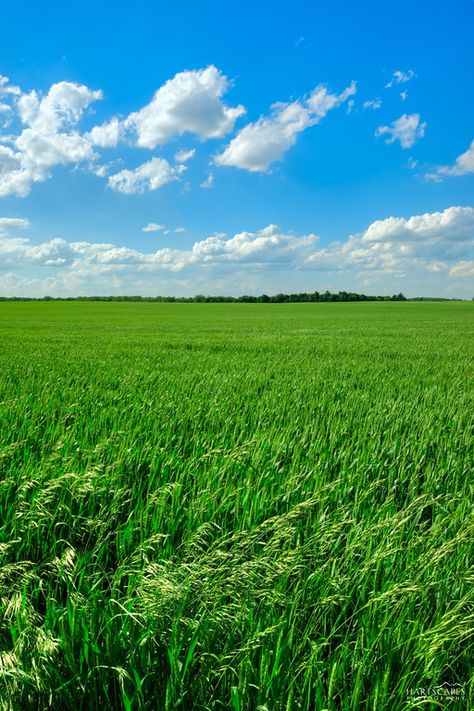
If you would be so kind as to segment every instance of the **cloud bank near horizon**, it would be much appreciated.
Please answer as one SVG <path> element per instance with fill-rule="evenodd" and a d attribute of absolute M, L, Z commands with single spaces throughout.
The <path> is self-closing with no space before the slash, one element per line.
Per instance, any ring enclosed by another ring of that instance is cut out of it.
<path fill-rule="evenodd" d="M 192 294 L 205 289 L 206 293 L 262 292 L 274 285 L 277 290 L 291 289 L 292 283 L 317 284 L 321 289 L 338 282 L 344 288 L 386 284 L 384 291 L 391 292 L 406 284 L 423 282 L 447 289 L 469 289 L 474 272 L 474 207 L 453 206 L 442 211 L 408 217 L 390 217 L 372 222 L 365 231 L 321 247 L 319 236 L 313 233 L 296 235 L 271 224 L 257 232 L 245 231 L 230 236 L 220 233 L 194 242 L 189 248 L 163 247 L 150 252 L 108 243 L 81 241 L 70 242 L 58 237 L 37 244 L 21 234 L 30 227 L 26 218 L 0 218 L 0 295 L 60 295 L 133 293 L 154 294 L 163 293 Z"/>

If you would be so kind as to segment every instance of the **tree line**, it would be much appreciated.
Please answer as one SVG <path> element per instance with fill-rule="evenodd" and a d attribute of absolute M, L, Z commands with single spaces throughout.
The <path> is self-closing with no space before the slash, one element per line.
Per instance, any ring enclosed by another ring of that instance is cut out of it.
<path fill-rule="evenodd" d="M 349 302 L 372 301 L 407 301 L 403 293 L 388 295 L 368 295 L 361 293 L 342 291 L 335 293 L 329 291 L 321 292 L 316 292 L 289 293 L 280 293 L 273 295 L 264 294 L 257 296 L 253 295 L 231 296 L 217 296 L 198 294 L 190 297 L 125 295 L 61 297 L 46 296 L 42 297 L 0 297 L 0 301 L 89 301 L 112 302 L 157 302 L 186 303 L 281 303 L 318 302 Z"/>

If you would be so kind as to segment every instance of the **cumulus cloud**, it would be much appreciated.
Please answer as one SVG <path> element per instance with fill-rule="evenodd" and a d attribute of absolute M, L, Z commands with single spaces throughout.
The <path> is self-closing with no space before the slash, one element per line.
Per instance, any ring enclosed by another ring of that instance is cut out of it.
<path fill-rule="evenodd" d="M 402 84 L 406 83 L 416 76 L 413 70 L 409 69 L 406 73 L 400 70 L 395 71 L 392 76 L 391 80 L 385 85 L 385 88 L 390 88 L 396 85 Z"/>
<path fill-rule="evenodd" d="M 142 269 L 160 269 L 178 271 L 192 265 L 217 265 L 227 263 L 277 264 L 296 264 L 309 255 L 319 239 L 313 234 L 300 237 L 283 233 L 276 225 L 270 225 L 257 232 L 241 232 L 229 238 L 222 234 L 217 234 L 196 242 L 189 250 L 173 250 L 166 248 L 149 253 L 126 247 L 119 247 L 106 243 L 68 242 L 58 237 L 34 246 L 27 238 L 4 237 L 0 238 L 0 262 L 4 268 L 35 266 L 56 267 L 68 265 L 83 269 L 88 265 L 98 265 L 133 266 Z M 9 225 L 9 229 L 20 225 Z"/>
<path fill-rule="evenodd" d="M 44 98 L 35 91 L 23 94 L 18 98 L 17 107 L 20 120 L 25 127 L 18 136 L 9 138 L 10 147 L 0 141 L 0 196 L 15 194 L 21 196 L 28 194 L 34 182 L 42 182 L 50 177 L 52 168 L 57 165 L 75 164 L 84 161 L 90 161 L 95 157 L 91 142 L 75 129 L 85 110 L 92 102 L 102 98 L 102 93 L 72 82 L 60 82 L 52 85 Z"/>
<path fill-rule="evenodd" d="M 132 170 L 125 169 L 108 177 L 108 185 L 114 190 L 126 194 L 139 194 L 149 191 L 155 190 L 170 182 L 178 180 L 180 175 L 185 169 L 184 165 L 172 166 L 164 159 L 156 157 Z"/>
<path fill-rule="evenodd" d="M 345 101 L 356 92 L 356 85 L 353 81 L 340 95 L 331 94 L 326 87 L 319 85 L 312 92 L 308 99 L 289 103 L 277 103 L 272 106 L 270 115 L 266 117 L 260 117 L 257 121 L 246 125 L 215 159 L 216 164 L 222 166 L 234 166 L 253 172 L 266 172 L 272 163 L 281 159 L 286 151 L 295 144 L 298 134 L 310 126 L 317 124 L 331 110 Z"/>
<path fill-rule="evenodd" d="M 313 284 L 316 277 L 318 288 L 324 279 L 340 279 L 341 288 L 378 282 L 391 291 L 387 284 L 421 284 L 423 279 L 431 279 L 430 284 L 437 284 L 438 294 L 450 278 L 449 290 L 464 282 L 468 288 L 474 272 L 474 208 L 456 206 L 441 211 L 407 217 L 391 217 L 373 222 L 362 232 L 322 247 L 316 234 L 295 235 L 270 225 L 256 232 L 244 231 L 231 236 L 220 233 L 195 242 L 189 249 L 162 248 L 151 252 L 112 244 L 81 241 L 70 243 L 58 237 L 35 245 L 27 238 L 14 236 L 13 231 L 27 227 L 28 222 L 19 218 L 4 218 L 0 223 L 0 268 L 6 272 L 5 279 L 0 275 L 0 284 L 10 293 L 30 293 L 26 282 L 21 282 L 21 275 L 32 269 L 35 279 L 42 279 L 34 287 L 38 293 L 49 293 L 54 286 L 62 294 L 84 293 L 84 286 L 91 293 L 136 293 L 139 284 L 138 293 L 160 293 L 157 284 L 167 284 L 167 293 L 176 293 L 183 288 L 189 293 L 203 290 L 216 293 L 228 292 L 232 282 L 237 293 L 254 278 L 255 290 L 260 291 L 271 282 L 272 275 L 278 274 L 277 289 L 286 289 L 287 280 L 293 279 L 294 284 Z"/>
<path fill-rule="evenodd" d="M 409 115 L 405 114 L 398 119 L 394 121 L 388 126 L 381 126 L 376 129 L 375 136 L 378 137 L 387 134 L 390 136 L 385 141 L 388 145 L 398 140 L 402 148 L 406 149 L 412 147 L 416 141 L 423 137 L 427 123 L 425 122 L 420 122 L 420 114 L 413 114 Z"/>
<path fill-rule="evenodd" d="M 246 112 L 242 105 L 232 108 L 223 103 L 222 98 L 230 86 L 229 80 L 215 66 L 211 65 L 204 69 L 178 73 L 157 90 L 151 102 L 140 110 L 129 115 L 125 122 L 126 127 L 136 133 L 136 142 L 140 146 L 152 149 L 169 141 L 173 136 L 189 132 L 204 139 L 221 137 L 232 131 L 237 118 Z"/>
<path fill-rule="evenodd" d="M 459 156 L 458 156 L 453 166 L 438 166 L 434 172 L 425 173 L 425 178 L 429 180 L 440 181 L 445 177 L 454 176 L 459 176 L 474 173 L 474 139 L 467 150 Z"/>
<path fill-rule="evenodd" d="M 468 255 L 474 247 L 474 209 L 470 207 L 450 207 L 443 211 L 413 216 L 407 219 L 400 217 L 391 217 L 373 222 L 364 232 L 349 237 L 345 242 L 337 243 L 313 253 L 307 261 L 310 266 L 321 269 L 337 269 L 369 271 L 377 270 L 387 274 L 394 273 L 402 275 L 416 269 L 428 272 L 439 272 L 446 271 L 450 262 Z"/>
<path fill-rule="evenodd" d="M 55 132 L 65 125 L 76 123 L 80 120 L 84 110 L 93 102 L 102 98 L 102 92 L 91 90 L 86 86 L 71 82 L 63 81 L 52 85 L 47 95 L 41 98 L 35 90 L 21 96 L 18 101 L 19 114 L 23 123 L 43 133 Z"/>
<path fill-rule="evenodd" d="M 182 233 L 186 232 L 186 229 L 183 227 L 178 227 L 174 229 L 175 233 Z"/>
<path fill-rule="evenodd" d="M 187 151 L 183 150 L 178 151 L 175 155 L 175 161 L 178 163 L 184 163 L 188 161 L 193 158 L 196 152 L 195 148 Z"/>
<path fill-rule="evenodd" d="M 205 263 L 233 261 L 245 261 L 261 263 L 294 262 L 305 257 L 315 246 L 318 240 L 317 236 L 312 234 L 301 237 L 285 234 L 275 225 L 270 225 L 257 232 L 242 232 L 229 239 L 220 234 L 211 236 L 204 240 L 194 243 L 192 250 L 191 261 L 201 261 Z"/>
<path fill-rule="evenodd" d="M 411 260 L 430 269 L 442 260 L 450 261 L 467 257 L 474 246 L 474 208 L 455 206 L 443 211 L 412 216 L 408 218 L 391 217 L 373 222 L 365 231 L 324 247 L 319 246 L 319 237 L 312 233 L 300 236 L 284 232 L 277 225 L 270 225 L 256 232 L 244 231 L 229 237 L 222 232 L 195 242 L 190 249 L 161 249 L 150 254 L 126 247 L 116 247 L 112 244 L 77 242 L 70 243 L 58 238 L 34 246 L 25 238 L 3 237 L 2 242 L 3 250 L 17 255 L 17 264 L 22 265 L 22 260 L 50 265 L 60 265 L 60 260 L 107 264 L 139 264 L 177 270 L 189 265 L 204 264 L 249 263 L 255 265 L 268 265 L 280 263 L 300 268 L 307 266 L 340 271 L 354 265 L 364 269 L 384 269 L 407 264 Z M 27 220 L 3 218 L 7 230 L 28 227 Z M 153 231 L 164 226 L 151 223 L 144 231 Z"/>
<path fill-rule="evenodd" d="M 189 132 L 203 139 L 222 137 L 233 129 L 236 119 L 246 111 L 242 106 L 229 107 L 222 100 L 232 83 L 214 65 L 204 69 L 178 73 L 158 89 L 150 103 L 123 120 L 115 117 L 85 132 L 79 132 L 78 125 L 90 104 L 102 98 L 102 92 L 74 82 L 64 81 L 53 84 L 45 96 L 35 90 L 24 93 L 10 83 L 7 77 L 0 76 L 0 114 L 9 118 L 14 110 L 23 126 L 19 135 L 0 137 L 0 196 L 11 195 L 25 196 L 29 194 L 32 184 L 50 179 L 54 166 L 85 163 L 90 171 L 99 177 L 107 177 L 106 166 L 97 166 L 95 148 L 115 148 L 123 140 L 140 147 L 152 148 L 165 143 L 176 135 Z M 121 192 L 134 193 L 152 190 L 177 177 L 182 169 L 176 166 L 172 168 L 162 159 L 155 158 L 134 170 L 121 172 L 108 178 L 109 186 Z M 177 151 L 176 162 L 182 164 L 194 157 L 195 149 Z M 15 99 L 13 109 L 7 101 L 11 98 Z"/>
<path fill-rule="evenodd" d="M 446 258 L 458 257 L 474 244 L 474 209 L 470 207 L 450 207 L 441 212 L 427 213 L 408 218 L 392 217 L 372 223 L 364 233 L 361 238 L 362 243 L 367 244 L 386 243 L 400 250 L 402 255 L 423 256 L 434 256 Z"/>
<path fill-rule="evenodd" d="M 95 127 L 84 136 L 94 145 L 101 147 L 116 147 L 122 137 L 124 132 L 122 123 L 120 122 L 118 118 L 115 117 L 109 121 Z"/>

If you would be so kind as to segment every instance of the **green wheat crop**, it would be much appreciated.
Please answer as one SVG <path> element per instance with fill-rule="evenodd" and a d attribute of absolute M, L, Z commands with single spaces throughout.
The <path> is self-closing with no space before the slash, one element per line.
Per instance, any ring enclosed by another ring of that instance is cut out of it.
<path fill-rule="evenodd" d="M 273 711 L 464 709 L 472 702 L 474 604 L 472 567 L 474 462 L 474 303 L 269 304 L 46 303 L 0 304 L 0 709 L 99 711 L 110 709 Z M 458 697 L 417 696 L 413 690 L 460 684 Z"/>

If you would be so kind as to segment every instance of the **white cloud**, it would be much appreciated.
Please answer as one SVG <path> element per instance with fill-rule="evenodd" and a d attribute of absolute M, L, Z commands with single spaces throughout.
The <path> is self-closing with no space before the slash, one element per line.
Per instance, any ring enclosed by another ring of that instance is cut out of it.
<path fill-rule="evenodd" d="M 101 125 L 95 127 L 84 136 L 94 145 L 102 147 L 116 147 L 123 135 L 123 127 L 120 121 L 116 117 Z"/>
<path fill-rule="evenodd" d="M 195 148 L 187 151 L 183 150 L 178 151 L 175 155 L 175 161 L 179 163 L 184 163 L 188 161 L 192 158 L 193 158 L 196 152 Z"/>
<path fill-rule="evenodd" d="M 22 94 L 19 88 L 10 84 L 7 77 L 0 77 L 0 96 L 7 99 L 11 96 L 15 100 L 14 110 L 6 100 L 0 101 L 0 114 L 10 116 L 15 109 L 24 128 L 19 135 L 0 137 L 0 196 L 12 195 L 25 196 L 29 194 L 32 184 L 50 179 L 54 166 L 85 163 L 92 173 L 104 179 L 108 174 L 108 166 L 96 164 L 98 156 L 93 147 L 114 148 L 132 132 L 138 146 L 152 148 L 171 139 L 176 134 L 191 132 L 203 139 L 222 136 L 232 130 L 236 119 L 246 111 L 241 105 L 231 109 L 221 99 L 230 87 L 230 81 L 213 65 L 205 69 L 181 72 L 159 88 L 150 104 L 132 114 L 124 121 L 114 117 L 82 134 L 77 127 L 90 103 L 102 99 L 102 92 L 73 82 L 64 81 L 53 84 L 44 96 L 34 90 Z M 134 170 L 124 170 L 109 177 L 109 185 L 120 192 L 134 193 L 155 189 L 166 182 L 177 178 L 184 167 L 171 167 L 162 159 L 153 159 Z M 195 155 L 195 149 L 177 151 L 176 161 L 182 165 Z"/>
<path fill-rule="evenodd" d="M 12 231 L 28 226 L 27 221 L 16 218 L 3 218 L 4 233 L 0 238 L 0 265 L 7 273 L 0 281 L 0 292 L 29 294 L 32 289 L 42 294 L 55 290 L 59 293 L 165 293 L 243 293 L 253 284 L 250 292 L 295 290 L 323 289 L 338 283 L 341 289 L 364 290 L 364 284 L 378 284 L 382 293 L 409 289 L 413 295 L 426 293 L 431 294 L 464 290 L 467 297 L 474 270 L 474 209 L 470 207 L 451 207 L 442 211 L 408 217 L 391 217 L 373 222 L 365 231 L 323 247 L 315 233 L 297 236 L 270 225 L 256 232 L 244 231 L 229 237 L 221 233 L 197 241 L 188 249 L 164 248 L 149 252 L 108 243 L 70 242 L 57 238 L 36 245 L 24 237 L 12 237 Z M 21 280 L 29 269 L 35 278 L 29 282 Z"/>
<path fill-rule="evenodd" d="M 5 137 L 0 145 L 0 196 L 15 194 L 21 196 L 28 195 L 33 182 L 40 182 L 49 179 L 53 166 L 90 161 L 95 157 L 91 143 L 77 132 L 74 128 L 81 118 L 85 109 L 93 102 L 101 98 L 102 93 L 71 82 L 60 82 L 51 86 L 46 96 L 42 97 L 35 91 L 20 95 L 17 104 L 20 120 L 26 126 L 19 135 L 8 139 L 13 148 L 5 145 Z"/>
<path fill-rule="evenodd" d="M 398 140 L 402 148 L 409 148 L 413 146 L 415 142 L 424 136 L 425 130 L 427 123 L 425 122 L 420 123 L 420 114 L 413 114 L 409 115 L 405 114 L 398 119 L 394 121 L 388 126 L 382 126 L 378 127 L 375 133 L 376 137 L 387 134 L 389 135 L 385 142 L 390 144 Z"/>
<path fill-rule="evenodd" d="M 298 134 L 313 123 L 309 111 L 297 102 L 282 108 L 274 108 L 270 117 L 260 118 L 257 122 L 251 123 L 244 127 L 225 149 L 215 160 L 216 164 L 222 166 L 233 166 L 245 169 L 252 172 L 265 172 L 273 162 L 281 159 L 283 155 L 290 147 L 294 145 Z"/>
<path fill-rule="evenodd" d="M 7 235 L 11 232 L 15 230 L 20 230 L 27 229 L 30 224 L 29 220 L 24 218 L 8 218 L 2 217 L 0 220 L 0 237 Z"/>
<path fill-rule="evenodd" d="M 212 172 L 209 172 L 208 176 L 207 177 L 200 185 L 201 188 L 205 189 L 209 189 L 213 187 L 214 183 L 214 176 Z"/>
<path fill-rule="evenodd" d="M 237 118 L 245 113 L 245 108 L 240 105 L 232 109 L 222 102 L 222 97 L 230 87 L 230 81 L 215 66 L 211 65 L 204 69 L 178 73 L 157 90 L 151 102 L 140 110 L 129 115 L 125 123 L 126 127 L 136 132 L 137 145 L 152 149 L 167 142 L 174 136 L 187 132 L 195 134 L 204 139 L 221 137 L 232 131 Z"/>
<path fill-rule="evenodd" d="M 474 259 L 472 260 L 464 260 L 452 266 L 450 270 L 450 275 L 458 277 L 474 277 Z"/>
<path fill-rule="evenodd" d="M 316 123 L 326 116 L 328 112 L 344 102 L 352 96 L 356 94 L 356 82 L 352 81 L 350 85 L 339 95 L 331 94 L 324 85 L 319 85 L 314 89 L 309 98 L 305 103 Z"/>
<path fill-rule="evenodd" d="M 0 144 L 0 197 L 13 194 L 24 196 L 29 193 L 32 182 L 46 179 L 48 173 L 40 166 L 35 166 L 25 160 L 21 153 L 15 151 L 11 148 L 4 145 Z"/>
<path fill-rule="evenodd" d="M 148 225 L 142 228 L 143 233 L 144 232 L 156 232 L 161 231 L 165 229 L 165 225 L 161 224 L 153 223 L 149 223 Z"/>
<path fill-rule="evenodd" d="M 367 110 L 367 109 L 371 109 L 374 110 L 378 109 L 382 106 L 382 102 L 380 98 L 378 98 L 374 100 L 368 100 L 363 103 L 363 108 Z"/>
<path fill-rule="evenodd" d="M 270 225 L 257 232 L 242 232 L 229 239 L 220 234 L 211 236 L 204 240 L 197 242 L 193 245 L 190 262 L 201 261 L 205 263 L 213 263 L 233 261 L 248 261 L 254 263 L 259 263 L 263 262 L 269 264 L 281 262 L 290 262 L 294 263 L 308 255 L 315 246 L 318 240 L 317 236 L 313 234 L 297 237 L 283 233 L 277 225 Z"/>
<path fill-rule="evenodd" d="M 21 96 L 18 101 L 18 106 L 20 117 L 23 123 L 42 133 L 53 133 L 68 124 L 76 124 L 80 119 L 85 109 L 93 102 L 102 98 L 102 92 L 91 90 L 88 87 L 71 82 L 63 81 L 52 85 L 47 95 L 42 99 L 35 90 Z"/>
<path fill-rule="evenodd" d="M 356 93 L 356 85 L 354 81 L 340 95 L 330 94 L 324 86 L 320 85 L 314 89 L 309 98 L 303 101 L 295 101 L 291 103 L 277 103 L 272 106 L 271 114 L 267 117 L 261 117 L 255 122 L 247 124 L 215 159 L 216 164 L 222 166 L 234 166 L 253 172 L 266 172 L 273 162 L 280 160 L 285 152 L 295 144 L 298 134 L 310 126 L 317 124 L 329 111 L 342 103 Z"/>
<path fill-rule="evenodd" d="M 413 70 L 410 69 L 406 72 L 398 70 L 393 73 L 392 78 L 385 86 L 385 88 L 391 88 L 392 86 L 406 83 L 416 76 Z"/>
<path fill-rule="evenodd" d="M 156 157 L 132 170 L 126 169 L 108 177 L 108 186 L 119 192 L 127 194 L 138 194 L 158 189 L 167 183 L 178 180 L 180 175 L 185 169 L 184 165 L 172 166 L 164 159 Z"/>
<path fill-rule="evenodd" d="M 438 166 L 434 172 L 426 173 L 425 178 L 429 180 L 440 181 L 445 177 L 450 176 L 459 176 L 474 173 L 474 139 L 467 150 L 459 156 L 458 156 L 453 166 Z"/>
<path fill-rule="evenodd" d="M 447 272 L 450 262 L 468 255 L 474 249 L 474 209 L 469 207 L 450 207 L 443 211 L 414 216 L 407 219 L 392 217 L 374 222 L 361 234 L 350 236 L 346 242 L 334 244 L 313 253 L 307 260 L 309 266 L 324 270 L 329 269 L 350 271 L 356 269 L 361 272 L 377 271 L 383 274 L 396 274 L 400 276 L 412 276 L 417 271 L 429 273 Z"/>
<path fill-rule="evenodd" d="M 282 263 L 287 264 L 295 264 L 308 256 L 317 243 L 318 238 L 312 234 L 300 237 L 285 234 L 273 224 L 257 232 L 241 232 L 230 238 L 217 234 L 197 242 L 188 250 L 173 250 L 165 248 L 149 253 L 105 243 L 68 242 L 58 237 L 34 246 L 27 238 L 0 237 L 0 263 L 4 269 L 23 268 L 30 266 L 53 267 L 72 266 L 76 269 L 95 269 L 96 265 L 113 265 L 117 267 L 133 266 L 142 269 L 179 271 L 192 265 L 215 265 L 240 262 L 258 265 Z M 21 225 L 9 224 L 9 229 Z"/>
<path fill-rule="evenodd" d="M 408 96 L 408 92 L 407 91 L 403 91 L 399 93 L 402 101 L 404 101 L 406 100 Z"/>
<path fill-rule="evenodd" d="M 408 219 L 391 217 L 374 222 L 361 234 L 351 236 L 344 242 L 336 243 L 316 251 L 306 260 L 306 267 L 318 270 L 355 274 L 361 277 L 374 274 L 378 280 L 404 280 L 411 292 L 416 294 L 428 276 L 431 280 L 435 274 L 440 276 L 434 284 L 439 295 L 447 288 L 446 275 L 461 276 L 465 272 L 456 261 L 472 254 L 474 247 L 474 209 L 467 207 L 452 207 L 443 211 L 413 216 Z M 448 288 L 456 288 L 455 282 L 451 282 Z"/>
<path fill-rule="evenodd" d="M 9 96 L 7 95 L 15 96 L 19 96 L 21 93 L 21 89 L 17 86 L 11 84 L 9 78 L 0 74 L 0 96 Z"/>
<path fill-rule="evenodd" d="M 186 229 L 183 227 L 178 227 L 174 229 L 175 233 L 182 233 L 186 232 Z"/>
<path fill-rule="evenodd" d="M 372 244 L 381 243 L 390 244 L 392 249 L 399 252 L 401 256 L 434 256 L 447 259 L 458 257 L 474 245 L 474 209 L 470 207 L 450 207 L 441 212 L 428 213 L 410 217 L 409 219 L 392 217 L 372 223 L 361 237 L 361 242 L 365 244 Z"/>
<path fill-rule="evenodd" d="M 103 178 L 107 177 L 108 173 L 108 166 L 106 165 L 99 165 L 101 166 L 93 167 L 91 168 L 91 172 L 98 177 Z"/>

